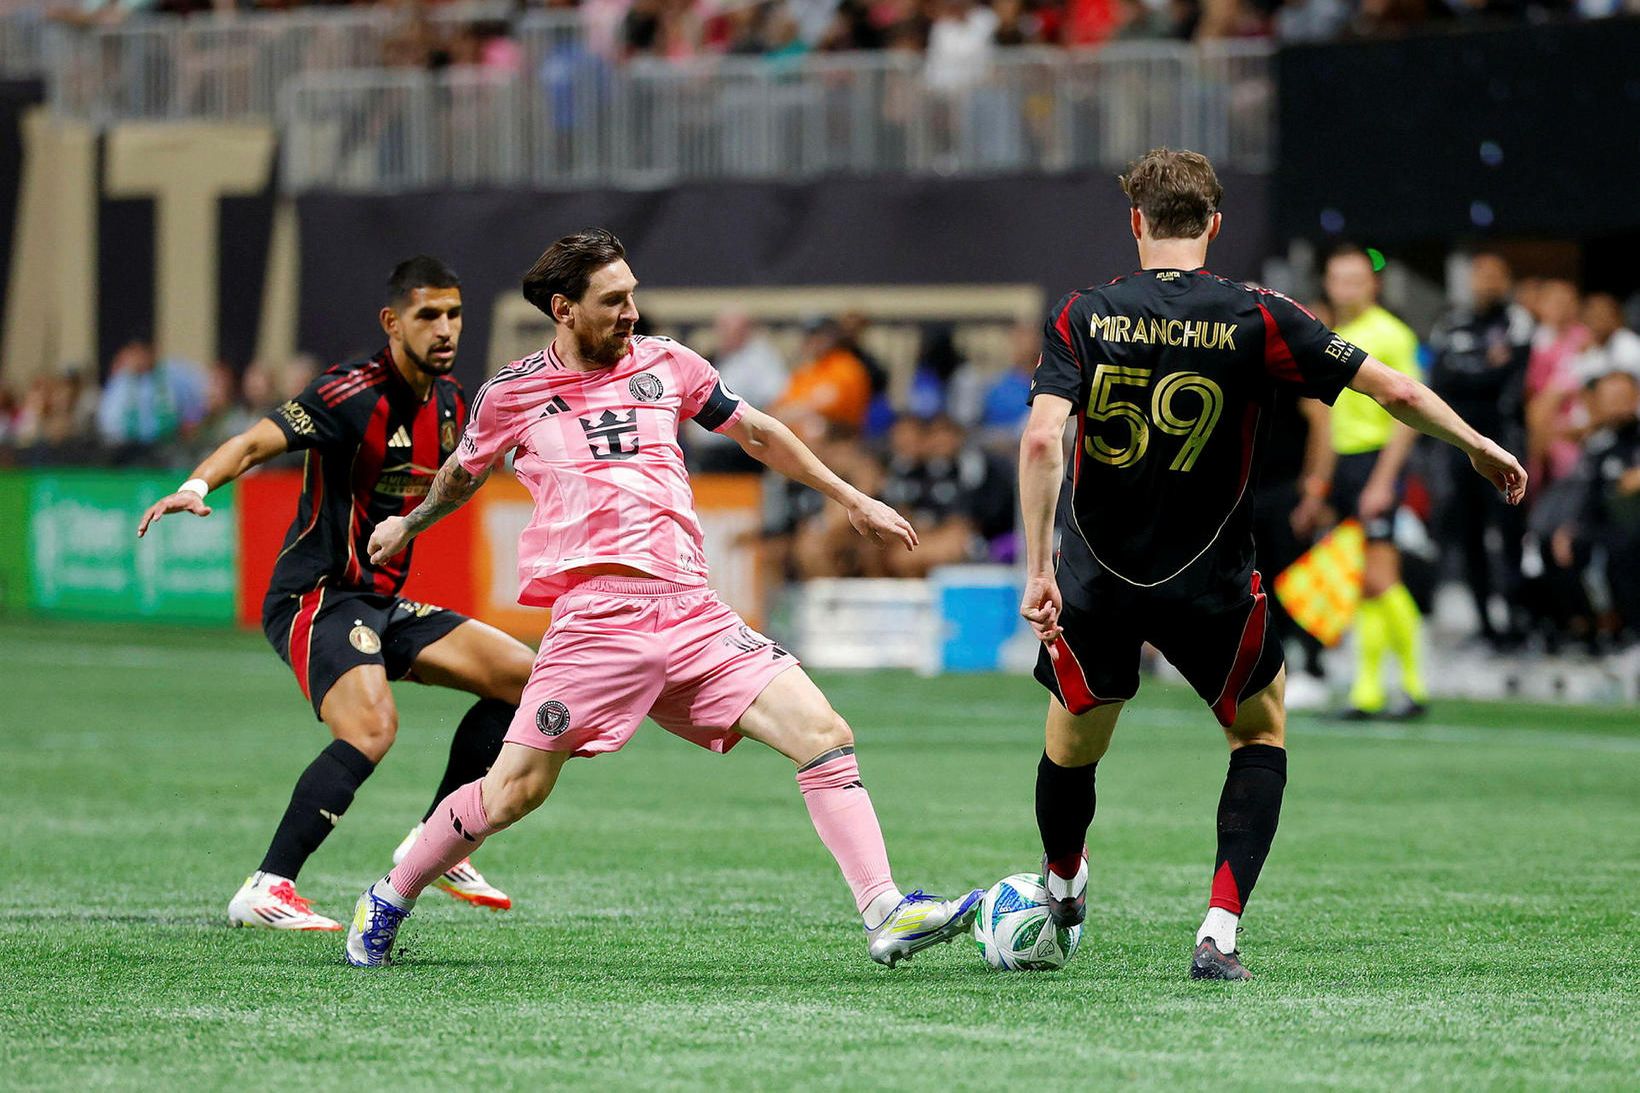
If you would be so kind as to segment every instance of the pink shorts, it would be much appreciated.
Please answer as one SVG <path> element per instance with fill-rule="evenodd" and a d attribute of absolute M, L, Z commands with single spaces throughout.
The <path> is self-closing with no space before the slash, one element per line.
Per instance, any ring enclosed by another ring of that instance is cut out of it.
<path fill-rule="evenodd" d="M 727 752 L 742 737 L 731 728 L 775 676 L 799 662 L 792 654 L 751 628 L 708 587 L 693 588 L 661 580 L 596 576 L 573 587 L 555 601 L 552 619 L 506 740 L 538 749 L 588 756 L 621 749 L 647 714 L 671 733 L 718 753 Z"/>

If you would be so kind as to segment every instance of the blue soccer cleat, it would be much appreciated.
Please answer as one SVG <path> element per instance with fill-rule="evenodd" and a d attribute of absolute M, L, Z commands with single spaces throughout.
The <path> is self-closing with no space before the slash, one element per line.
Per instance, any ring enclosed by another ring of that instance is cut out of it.
<path fill-rule="evenodd" d="M 366 889 L 359 898 L 346 940 L 345 953 L 348 964 L 359 967 L 379 967 L 390 963 L 398 929 L 411 912 L 411 906 L 404 906 L 398 898 L 378 894 L 377 887 L 385 882 L 377 882 Z"/>
<path fill-rule="evenodd" d="M 942 900 L 918 890 L 906 895 L 877 927 L 867 927 L 869 951 L 872 960 L 893 967 L 897 962 L 934 945 L 948 943 L 968 930 L 978 910 L 984 889 L 975 889 L 959 900 Z"/>

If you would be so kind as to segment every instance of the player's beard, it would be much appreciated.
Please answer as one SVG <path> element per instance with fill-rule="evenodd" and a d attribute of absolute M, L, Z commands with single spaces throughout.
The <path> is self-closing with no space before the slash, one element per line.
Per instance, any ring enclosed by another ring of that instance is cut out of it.
<path fill-rule="evenodd" d="M 612 331 L 609 335 L 592 343 L 580 342 L 578 346 L 579 354 L 583 360 L 604 367 L 611 366 L 619 362 L 627 354 L 630 344 L 630 331 L 619 333 Z"/>
<path fill-rule="evenodd" d="M 419 355 L 407 345 L 404 346 L 404 354 L 411 364 L 422 373 L 436 377 L 450 374 L 453 370 L 455 358 L 454 346 L 449 346 L 452 351 L 448 357 L 441 361 L 431 358 L 431 352 L 446 346 L 436 343 L 429 350 L 429 356 L 425 357 Z"/>

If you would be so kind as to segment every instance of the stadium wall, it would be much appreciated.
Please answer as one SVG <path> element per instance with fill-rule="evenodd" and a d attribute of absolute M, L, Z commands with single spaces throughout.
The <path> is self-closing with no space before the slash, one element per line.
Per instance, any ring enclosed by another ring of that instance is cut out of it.
<path fill-rule="evenodd" d="M 254 474 L 211 493 L 212 516 L 204 520 L 177 515 L 157 522 L 142 542 L 132 534 L 144 509 L 176 487 L 170 472 L 67 470 L 0 472 L 0 613 L 5 615 L 260 627 L 261 604 L 300 493 L 302 471 L 276 468 Z M 537 641 L 549 622 L 548 613 L 518 606 L 516 542 L 533 509 L 525 489 L 508 474 L 490 479 L 470 504 L 444 520 L 418 541 L 412 573 L 402 595 L 480 617 L 527 640 Z M 714 588 L 756 626 L 765 602 L 756 547 L 744 533 L 757 529 L 761 511 L 761 482 L 756 476 L 704 475 L 695 477 L 696 500 L 713 565 Z"/>
<path fill-rule="evenodd" d="M 688 185 L 652 192 L 525 193 L 521 192 L 411 194 L 380 196 L 313 194 L 297 199 L 300 234 L 300 345 L 329 360 L 375 351 L 381 336 L 374 322 L 386 271 L 402 257 L 424 250 L 447 260 L 462 274 L 467 307 L 459 375 L 470 384 L 495 370 L 515 351 L 505 323 L 522 274 L 551 241 L 581 227 L 606 226 L 622 237 L 640 282 L 640 306 L 655 288 L 735 289 L 749 299 L 767 289 L 816 289 L 870 312 L 875 287 L 1029 286 L 1043 302 L 1127 271 L 1135 264 L 1124 197 L 1110 174 L 1086 173 L 1049 178 L 824 180 L 805 183 L 721 183 Z M 1214 270 L 1238 278 L 1254 278 L 1267 251 L 1267 178 L 1233 174 L 1226 177 L 1226 231 L 1214 251 Z M 665 325 L 671 318 L 651 302 L 647 318 Z"/>

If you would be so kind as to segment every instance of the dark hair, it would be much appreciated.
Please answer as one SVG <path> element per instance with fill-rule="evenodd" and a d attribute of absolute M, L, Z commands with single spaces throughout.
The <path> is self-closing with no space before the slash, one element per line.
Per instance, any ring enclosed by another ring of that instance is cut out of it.
<path fill-rule="evenodd" d="M 1223 189 L 1209 160 L 1199 153 L 1173 150 L 1164 147 L 1151 150 L 1131 165 L 1119 181 L 1133 208 L 1139 209 L 1149 224 L 1152 237 L 1158 239 L 1199 237 L 1206 231 L 1223 198 Z"/>
<path fill-rule="evenodd" d="M 522 293 L 525 299 L 548 316 L 552 317 L 551 302 L 554 295 L 562 295 L 572 301 L 579 301 L 586 292 L 591 276 L 599 269 L 625 257 L 625 249 L 617 237 L 606 229 L 595 228 L 573 234 L 560 239 L 547 249 L 524 276 L 522 283 Z"/>
<path fill-rule="evenodd" d="M 402 306 L 417 288 L 460 288 L 460 279 L 452 269 L 439 259 L 425 254 L 420 254 L 396 264 L 388 280 L 388 303 L 395 308 Z"/>

